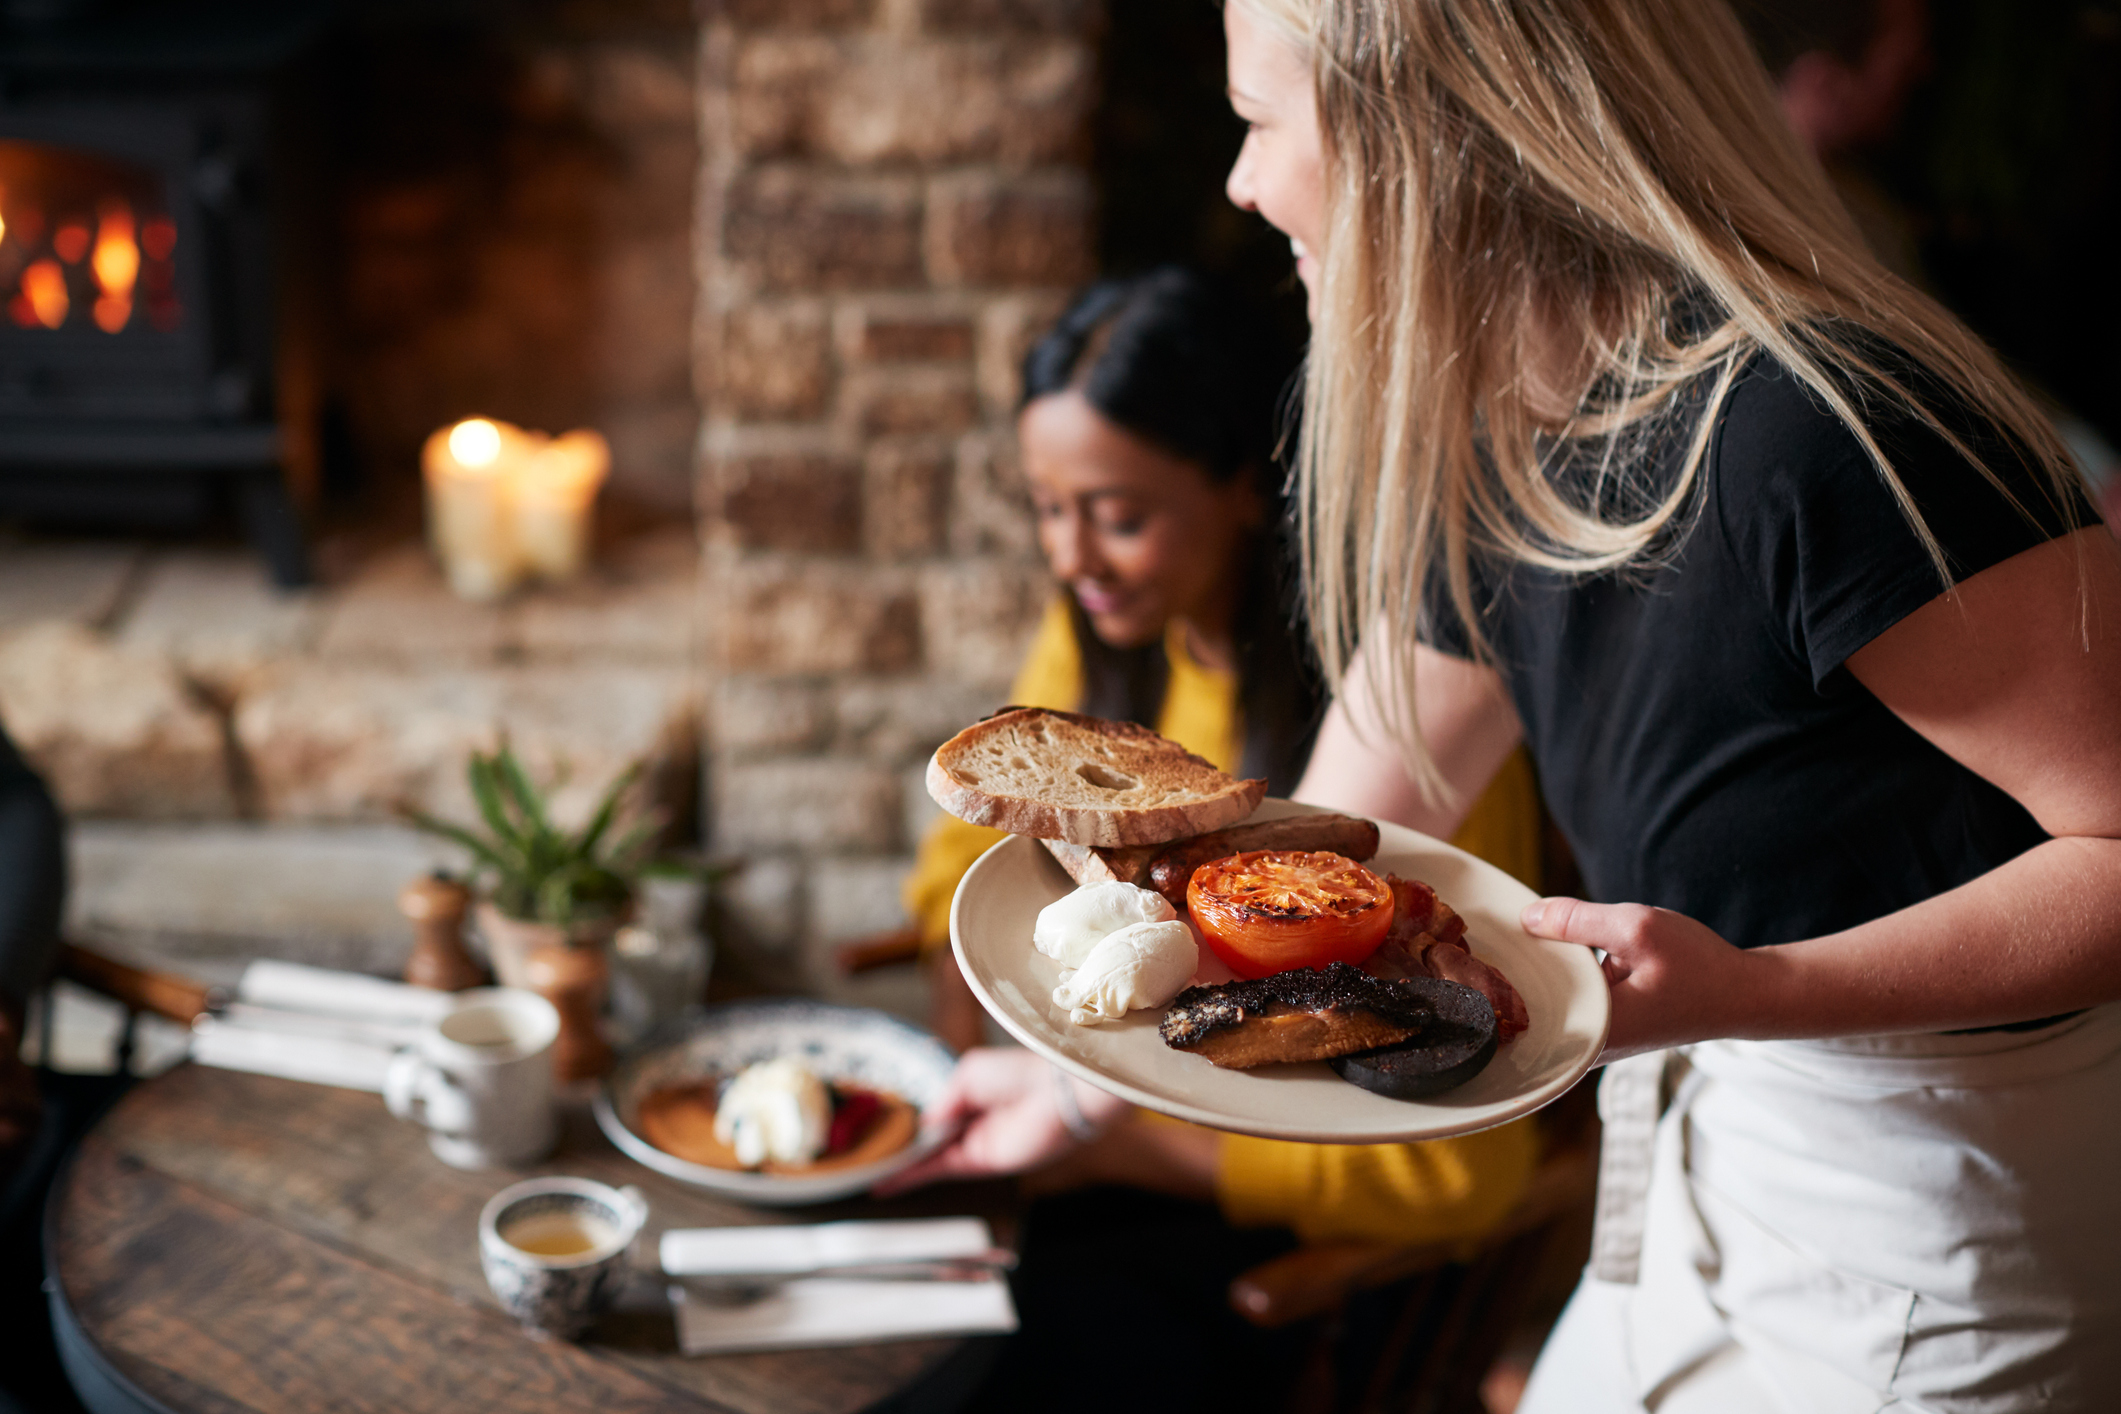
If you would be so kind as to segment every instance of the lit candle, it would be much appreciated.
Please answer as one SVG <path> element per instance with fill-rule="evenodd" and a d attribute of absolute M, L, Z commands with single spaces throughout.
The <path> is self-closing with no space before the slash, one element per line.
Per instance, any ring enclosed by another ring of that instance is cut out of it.
<path fill-rule="evenodd" d="M 514 545 L 512 498 L 513 465 L 522 457 L 528 439 L 517 429 L 483 418 L 472 418 L 431 434 L 423 450 L 430 539 L 454 592 L 467 599 L 487 602 L 506 594 L 521 578 L 521 564 Z"/>
<path fill-rule="evenodd" d="M 517 553 L 528 573 L 556 582 L 578 575 L 587 558 L 594 499 L 610 468 L 610 451 L 604 437 L 593 431 L 578 429 L 537 448 L 516 467 L 513 483 L 514 528 Z"/>
<path fill-rule="evenodd" d="M 579 430 L 554 439 L 491 419 L 472 418 L 432 433 L 423 450 L 431 546 L 442 562 L 453 590 L 465 598 L 486 602 L 504 595 L 527 575 L 558 582 L 577 575 L 587 560 L 593 502 L 611 467 L 608 443 L 595 431 Z"/>

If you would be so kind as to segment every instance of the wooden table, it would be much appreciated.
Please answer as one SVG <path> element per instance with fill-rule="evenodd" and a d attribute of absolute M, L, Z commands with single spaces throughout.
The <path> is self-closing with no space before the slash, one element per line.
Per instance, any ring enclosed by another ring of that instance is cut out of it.
<path fill-rule="evenodd" d="M 653 1173 L 619 1154 L 597 1130 L 584 1103 L 569 1107 L 558 1153 L 534 1171 L 464 1173 L 435 1160 L 420 1129 L 388 1117 L 379 1096 L 186 1065 L 136 1087 L 88 1137 L 54 1195 L 50 1248 L 65 1296 L 88 1344 L 140 1390 L 174 1410 L 222 1413 L 322 1410 L 517 1414 L 702 1410 L 818 1414 L 858 1410 L 902 1388 L 959 1347 L 948 1339 L 831 1350 L 701 1358 L 680 1356 L 667 1309 L 612 1314 L 578 1347 L 527 1338 L 495 1304 L 480 1272 L 477 1213 L 494 1191 L 530 1173 L 561 1173 L 641 1186 L 652 1207 L 650 1238 L 667 1228 L 979 1212 L 1008 1237 L 1008 1191 L 994 1186 L 937 1190 L 906 1199 L 774 1212 L 727 1203 Z"/>

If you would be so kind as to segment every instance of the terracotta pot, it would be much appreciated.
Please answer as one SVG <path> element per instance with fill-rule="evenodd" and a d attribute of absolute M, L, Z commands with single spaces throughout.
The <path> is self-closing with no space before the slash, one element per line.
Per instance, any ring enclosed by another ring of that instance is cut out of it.
<path fill-rule="evenodd" d="M 590 947 L 602 952 L 627 919 L 627 914 L 579 923 L 565 929 L 553 924 L 513 918 L 501 912 L 489 899 L 481 899 L 476 906 L 475 917 L 479 934 L 483 940 L 498 984 L 534 990 L 526 966 L 530 954 L 541 947 Z"/>
<path fill-rule="evenodd" d="M 524 962 L 530 989 L 548 1000 L 559 1014 L 560 1030 L 553 1051 L 554 1079 L 562 1084 L 598 1077 L 610 1070 L 616 1056 L 604 1035 L 602 1021 L 608 990 L 611 960 L 602 946 L 545 945 L 532 950 Z"/>

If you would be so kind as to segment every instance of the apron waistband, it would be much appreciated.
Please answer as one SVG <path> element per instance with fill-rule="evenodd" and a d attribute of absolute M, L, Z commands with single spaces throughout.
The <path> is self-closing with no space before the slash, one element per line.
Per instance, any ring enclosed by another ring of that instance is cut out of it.
<path fill-rule="evenodd" d="M 1981 1089 L 2032 1083 L 2085 1069 L 2121 1049 L 2121 1004 L 2096 1007 L 2040 1031 L 1894 1035 L 1779 1042 L 1714 1041 L 1687 1048 L 1693 1064 L 1720 1078 L 1757 1074 L 1797 1079 L 1840 1090 Z"/>

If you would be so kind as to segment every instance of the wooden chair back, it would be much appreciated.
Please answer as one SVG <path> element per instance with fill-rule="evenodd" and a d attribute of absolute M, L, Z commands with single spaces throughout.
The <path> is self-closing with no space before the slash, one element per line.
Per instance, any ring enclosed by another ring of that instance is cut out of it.
<path fill-rule="evenodd" d="M 1549 1148 L 1524 1192 L 1503 1221 L 1468 1252 L 1464 1244 L 1395 1245 L 1357 1241 L 1310 1244 L 1244 1272 L 1229 1286 L 1229 1302 L 1242 1317 L 1265 1329 L 1323 1317 L 1311 1375 L 1299 1387 L 1296 1406 L 1306 1414 L 1383 1411 L 1399 1414 L 1484 1414 L 1479 1385 L 1521 1322 L 1559 1243 L 1580 1232 L 1595 1193 L 1598 1137 L 1591 1079 L 1585 1080 L 1541 1115 Z M 1360 1324 L 1347 1318 L 1356 1305 L 1370 1308 Z M 1380 1329 L 1377 1307 L 1382 1297 L 1390 1313 Z"/>

